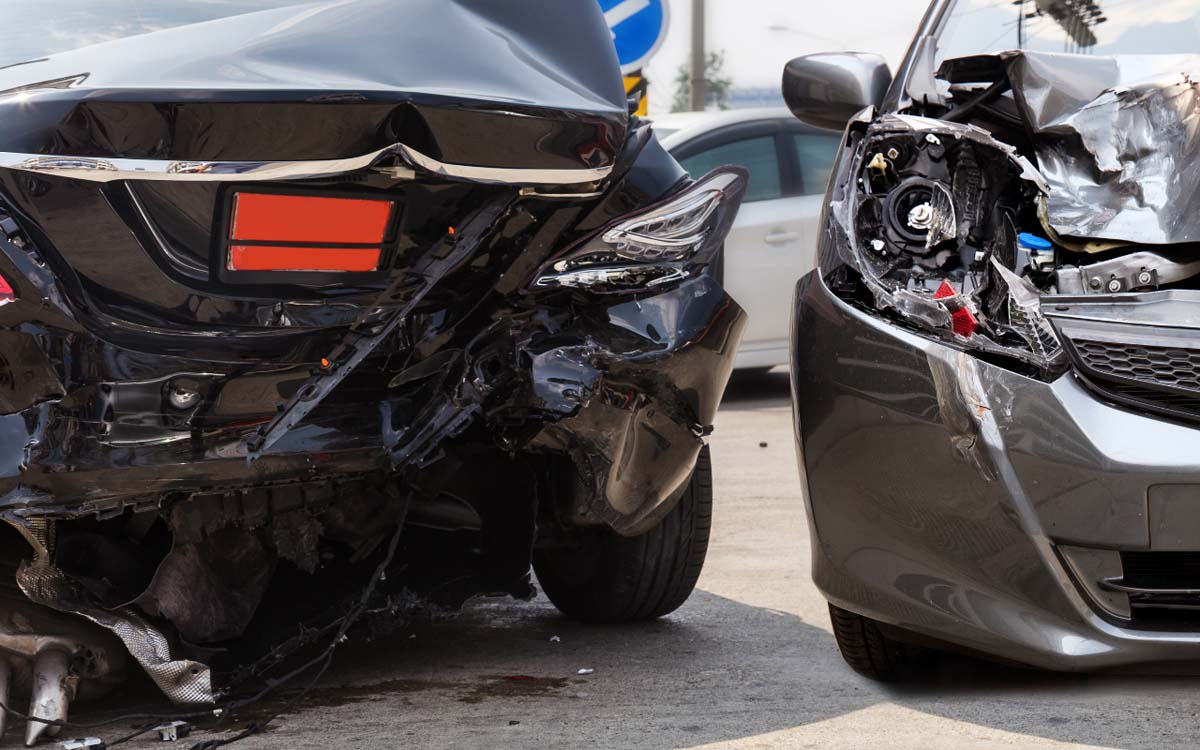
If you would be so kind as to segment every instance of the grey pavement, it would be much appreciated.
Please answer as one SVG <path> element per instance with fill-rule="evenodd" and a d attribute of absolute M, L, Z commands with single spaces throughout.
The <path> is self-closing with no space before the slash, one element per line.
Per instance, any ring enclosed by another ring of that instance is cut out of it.
<path fill-rule="evenodd" d="M 585 626 L 562 618 L 543 596 L 527 604 L 499 598 L 473 601 L 457 619 L 418 625 L 383 643 L 348 643 L 327 678 L 301 703 L 278 700 L 273 707 L 284 711 L 267 733 L 235 744 L 236 750 L 323 748 L 679 748 L 1123 748 L 1151 750 L 1197 746 L 1200 706 L 1197 678 L 1188 674 L 1058 675 L 1000 666 L 958 657 L 946 660 L 921 686 L 883 687 L 861 678 L 843 665 L 830 632 L 826 606 L 809 578 L 809 545 L 796 470 L 785 373 L 735 379 L 712 436 L 716 500 L 712 547 L 697 593 L 676 614 L 655 623 L 622 627 Z M 138 739 L 127 747 L 160 745 Z"/>

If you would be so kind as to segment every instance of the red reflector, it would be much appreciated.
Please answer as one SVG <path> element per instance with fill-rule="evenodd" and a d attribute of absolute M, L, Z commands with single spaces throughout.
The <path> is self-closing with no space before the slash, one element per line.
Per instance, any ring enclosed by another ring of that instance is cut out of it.
<path fill-rule="evenodd" d="M 276 246 L 254 246 L 234 245 L 230 247 L 229 269 L 233 271 L 304 271 L 327 272 L 372 272 L 378 269 L 381 252 L 380 248 L 327 248 Z"/>
<path fill-rule="evenodd" d="M 949 282 L 949 281 L 944 280 L 934 294 L 933 297 L 934 300 L 941 300 L 953 297 L 957 295 L 957 292 Z"/>
<path fill-rule="evenodd" d="M 234 198 L 229 238 L 237 241 L 286 243 L 380 244 L 384 242 L 394 205 L 391 201 L 248 193 L 237 193 Z"/>
<path fill-rule="evenodd" d="M 6 302 L 15 299 L 15 293 L 9 282 L 2 276 L 0 276 L 0 302 Z"/>
<path fill-rule="evenodd" d="M 968 308 L 962 307 L 951 312 L 953 332 L 968 339 L 978 328 L 978 321 Z M 943 281 L 933 296 L 934 300 L 943 300 L 957 296 L 957 292 L 948 281 Z"/>

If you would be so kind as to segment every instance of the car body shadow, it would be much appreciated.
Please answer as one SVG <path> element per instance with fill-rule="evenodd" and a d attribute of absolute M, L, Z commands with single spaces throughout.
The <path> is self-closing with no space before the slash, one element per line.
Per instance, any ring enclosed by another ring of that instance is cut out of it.
<path fill-rule="evenodd" d="M 590 626 L 562 618 L 542 596 L 529 604 L 488 598 L 471 602 L 460 616 L 438 622 L 426 622 L 374 642 L 357 641 L 345 644 L 332 671 L 301 702 L 294 693 L 274 697 L 232 722 L 235 728 L 254 718 L 281 712 L 270 731 L 238 743 L 237 748 L 389 747 L 402 739 L 405 747 L 667 748 L 719 747 L 758 736 L 804 728 L 840 718 L 847 722 L 844 747 L 854 746 L 855 713 L 884 704 L 1034 738 L 1146 750 L 1194 744 L 1177 703 L 1164 697 L 1178 695 L 1196 682 L 1192 676 L 1055 675 L 953 656 L 941 661 L 920 684 L 886 687 L 857 676 L 843 664 L 828 630 L 789 614 L 698 591 L 680 611 L 659 621 L 627 626 Z M 1156 710 L 1126 700 L 1131 693 L 1164 696 Z"/>

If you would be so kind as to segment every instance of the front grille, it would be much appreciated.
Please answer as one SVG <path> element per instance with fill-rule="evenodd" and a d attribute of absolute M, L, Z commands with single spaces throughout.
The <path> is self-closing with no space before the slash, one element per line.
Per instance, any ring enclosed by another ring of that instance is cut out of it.
<path fill-rule="evenodd" d="M 1142 588 L 1157 589 L 1170 589 L 1193 588 L 1200 590 L 1200 552 L 1142 552 L 1121 552 L 1121 558 L 1124 582 L 1129 585 Z"/>
<path fill-rule="evenodd" d="M 1100 341 L 1083 338 L 1069 339 L 1073 361 L 1084 383 L 1101 396 L 1124 405 L 1191 421 L 1200 420 L 1200 349 Z"/>
<path fill-rule="evenodd" d="M 1121 552 L 1123 575 L 1119 583 L 1129 590 L 1130 611 L 1134 625 L 1185 627 L 1189 629 L 1200 627 L 1200 552 Z"/>
<path fill-rule="evenodd" d="M 1099 373 L 1152 385 L 1196 391 L 1200 395 L 1200 350 L 1081 340 L 1074 340 L 1074 345 L 1079 355 L 1089 368 Z"/>

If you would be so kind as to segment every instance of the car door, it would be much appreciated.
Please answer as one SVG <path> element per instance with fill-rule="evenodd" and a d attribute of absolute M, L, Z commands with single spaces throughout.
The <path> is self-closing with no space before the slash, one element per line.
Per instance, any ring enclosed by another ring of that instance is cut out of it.
<path fill-rule="evenodd" d="M 744 167 L 750 172 L 750 184 L 738 217 L 726 241 L 723 268 L 725 289 L 747 311 L 749 320 L 735 366 L 741 368 L 769 367 L 787 363 L 788 306 L 783 300 L 790 297 L 790 287 L 781 274 L 793 273 L 792 256 L 799 254 L 804 230 L 800 215 L 796 215 L 785 189 L 787 164 L 780 151 L 782 124 L 769 121 L 730 128 L 709 135 L 700 142 L 692 142 L 677 151 L 677 158 L 690 175 L 698 177 L 719 166 L 732 164 Z"/>

